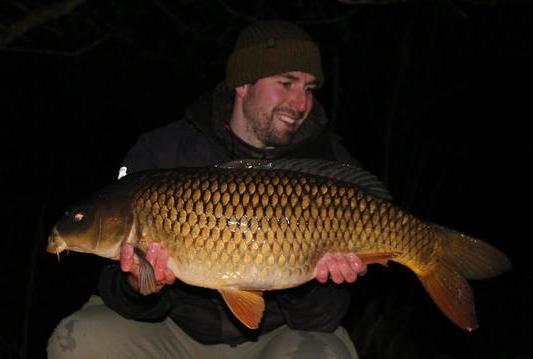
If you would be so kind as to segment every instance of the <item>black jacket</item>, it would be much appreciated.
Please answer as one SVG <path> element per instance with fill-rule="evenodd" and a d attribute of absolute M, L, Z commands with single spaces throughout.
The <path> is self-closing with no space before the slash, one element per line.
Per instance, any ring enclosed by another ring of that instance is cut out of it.
<path fill-rule="evenodd" d="M 284 324 L 294 329 L 331 332 L 341 323 L 350 303 L 350 291 L 347 285 L 336 285 L 330 281 L 325 284 L 312 281 L 293 289 L 266 292 L 264 297 L 266 305 L 264 317 L 258 330 L 249 330 L 237 321 L 229 311 L 216 291 L 187 285 L 179 281 L 163 288 L 159 294 L 143 296 L 132 289 L 117 264 L 104 269 L 100 277 L 99 290 L 105 304 L 126 318 L 149 321 L 158 321 L 169 316 L 188 334 L 199 342 L 207 344 L 223 343 L 238 344 L 270 331 Z M 183 119 L 142 135 L 136 144 L 127 154 L 124 163 L 130 173 L 145 169 L 204 166 L 240 158 L 274 158 L 281 157 L 329 159 L 359 165 L 340 144 L 337 137 L 325 130 L 327 120 L 320 105 L 316 103 L 309 117 L 305 120 L 292 145 L 268 151 L 258 150 L 244 143 L 232 134 L 227 123 L 230 119 L 232 102 L 231 95 L 220 85 L 215 91 L 202 97 L 188 109 Z"/>

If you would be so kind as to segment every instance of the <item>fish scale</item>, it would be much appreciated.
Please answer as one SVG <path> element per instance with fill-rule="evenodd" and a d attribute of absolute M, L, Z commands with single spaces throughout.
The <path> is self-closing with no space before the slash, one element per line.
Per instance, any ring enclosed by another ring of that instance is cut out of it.
<path fill-rule="evenodd" d="M 386 263 L 391 260 L 406 266 L 415 273 L 438 306 L 455 324 L 469 330 L 477 327 L 472 292 L 465 278 L 479 279 L 493 276 L 511 268 L 510 262 L 501 252 L 486 243 L 434 224 L 427 223 L 392 204 L 372 176 L 357 168 L 324 161 L 308 160 L 284 161 L 245 161 L 213 167 L 146 171 L 128 176 L 68 211 L 52 230 L 47 250 L 53 253 L 68 249 L 119 259 L 120 247 L 126 242 L 134 245 L 141 264 L 141 293 L 148 294 L 155 290 L 155 276 L 143 254 L 152 243 L 159 243 L 169 254 L 168 266 L 179 279 L 189 284 L 218 290 L 234 314 L 248 327 L 257 329 L 265 304 L 257 292 L 295 287 L 313 279 L 318 261 L 327 253 L 354 253 L 367 263 Z"/>

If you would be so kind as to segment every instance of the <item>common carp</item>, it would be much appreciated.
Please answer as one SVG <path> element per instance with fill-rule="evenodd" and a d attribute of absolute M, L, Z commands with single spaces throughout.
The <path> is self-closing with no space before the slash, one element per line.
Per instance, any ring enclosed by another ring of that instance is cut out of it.
<path fill-rule="evenodd" d="M 472 290 L 466 280 L 489 278 L 510 269 L 511 264 L 507 257 L 489 244 L 441 226 L 423 221 L 393 204 L 386 192 L 379 189 L 373 176 L 358 168 L 327 161 L 326 160 L 238 161 L 211 167 L 149 170 L 128 175 L 69 209 L 54 227 L 50 236 L 47 251 L 56 254 L 66 250 L 90 253 L 119 261 L 121 245 L 127 242 L 133 244 L 141 262 L 141 293 L 148 294 L 155 290 L 153 270 L 143 256 L 150 243 L 157 242 L 169 253 L 168 266 L 178 279 L 188 284 L 218 290 L 234 315 L 249 328 L 257 328 L 264 312 L 263 291 L 295 287 L 313 279 L 317 262 L 328 252 L 355 253 L 365 262 L 385 264 L 390 260 L 404 265 L 415 273 L 437 305 L 448 318 L 463 329 L 470 330 L 477 328 Z"/>

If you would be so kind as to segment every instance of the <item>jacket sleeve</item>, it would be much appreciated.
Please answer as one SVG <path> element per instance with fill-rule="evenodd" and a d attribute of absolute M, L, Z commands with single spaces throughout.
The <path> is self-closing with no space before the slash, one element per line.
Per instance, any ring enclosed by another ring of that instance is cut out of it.
<path fill-rule="evenodd" d="M 158 293 L 145 296 L 134 290 L 129 284 L 125 275 L 121 270 L 119 265 L 111 265 L 104 268 L 100 275 L 98 287 L 100 295 L 105 304 L 119 314 L 126 318 L 131 319 L 149 321 L 158 321 L 163 320 L 172 307 L 171 296 L 171 287 L 166 286 Z"/>
<path fill-rule="evenodd" d="M 332 332 L 340 325 L 349 307 L 351 296 L 351 292 L 349 287 L 341 285 L 337 285 L 332 282 L 321 284 L 314 280 L 299 287 L 284 291 L 280 291 L 277 297 L 279 306 L 287 324 L 291 328 L 297 330 L 305 330 L 327 332 Z"/>

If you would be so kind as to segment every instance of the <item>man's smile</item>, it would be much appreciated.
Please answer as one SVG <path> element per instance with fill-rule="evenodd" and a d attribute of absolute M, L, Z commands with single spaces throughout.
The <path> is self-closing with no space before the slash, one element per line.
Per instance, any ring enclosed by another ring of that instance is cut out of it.
<path fill-rule="evenodd" d="M 279 114 L 278 117 L 280 120 L 290 125 L 294 125 L 297 123 L 298 119 L 296 119 L 290 116 L 282 114 Z"/>
<path fill-rule="evenodd" d="M 277 118 L 283 124 L 293 130 L 297 127 L 303 115 L 303 114 L 297 111 L 289 109 L 282 109 L 277 111 L 276 110 L 275 114 Z"/>

